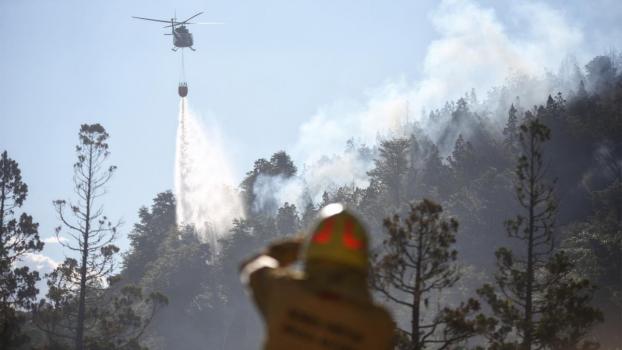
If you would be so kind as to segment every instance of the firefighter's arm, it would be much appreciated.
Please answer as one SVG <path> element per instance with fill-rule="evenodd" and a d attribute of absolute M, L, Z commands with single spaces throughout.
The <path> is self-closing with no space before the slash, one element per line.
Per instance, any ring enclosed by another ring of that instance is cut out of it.
<path fill-rule="evenodd" d="M 274 243 L 267 247 L 265 251 L 243 262 L 240 267 L 241 282 L 250 288 L 254 300 L 261 314 L 265 317 L 267 314 L 267 307 L 272 285 L 277 277 L 277 273 L 275 273 L 279 267 L 285 267 L 292 264 L 298 259 L 298 255 L 302 242 L 302 237 L 284 240 Z"/>
<path fill-rule="evenodd" d="M 279 267 L 285 267 L 292 264 L 298 259 L 298 256 L 302 242 L 302 237 L 297 237 L 276 242 L 268 246 L 264 252 L 254 256 L 242 263 L 240 269 L 241 279 L 244 284 L 248 284 L 252 282 L 251 279 L 254 274 L 260 271 L 265 271 Z"/>

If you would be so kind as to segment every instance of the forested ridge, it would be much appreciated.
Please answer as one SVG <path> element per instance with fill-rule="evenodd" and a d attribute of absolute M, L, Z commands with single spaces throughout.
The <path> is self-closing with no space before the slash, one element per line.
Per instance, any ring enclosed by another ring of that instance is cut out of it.
<path fill-rule="evenodd" d="M 95 186 L 103 186 L 115 170 L 108 162 L 107 134 L 102 126 L 82 126 L 77 154 L 77 192 L 85 195 L 75 203 L 55 201 L 61 220 L 59 229 L 79 232 L 73 249 L 83 258 L 88 270 L 77 259 L 68 259 L 49 276 L 39 276 L 28 269 L 14 270 L 13 262 L 21 252 L 42 250 L 32 217 L 17 214 L 28 192 L 6 151 L 2 159 L 2 207 L 0 219 L 0 249 L 2 281 L 2 348 L 64 349 L 77 347 L 75 323 L 83 319 L 86 349 L 259 349 L 264 327 L 238 278 L 238 264 L 273 240 L 306 230 L 320 208 L 327 204 L 340 201 L 359 214 L 372 235 L 374 264 L 371 284 L 377 301 L 390 308 L 397 322 L 396 349 L 477 348 L 620 349 L 622 320 L 622 67 L 619 55 L 595 56 L 584 68 L 575 67 L 573 78 L 564 82 L 560 76 L 546 77 L 550 88 L 535 105 L 526 105 L 520 83 L 494 89 L 482 100 L 473 91 L 426 114 L 427 120 L 415 122 L 406 117 L 399 129 L 378 137 L 376 145 L 362 145 L 354 134 L 341 155 L 370 164 L 366 186 L 355 183 L 326 186 L 320 195 L 306 194 L 297 204 L 263 199 L 256 187 L 264 177 L 288 181 L 302 172 L 284 150 L 256 161 L 238 186 L 247 215 L 234 221 L 230 234 L 216 247 L 200 240 L 192 227 L 177 227 L 174 194 L 169 190 L 155 195 L 152 203 L 139 209 L 139 220 L 129 232 L 130 250 L 120 256 L 114 242 L 118 226 L 95 206 L 90 207 L 90 174 Z M 413 281 L 403 256 L 405 247 L 424 234 L 422 221 L 436 223 L 426 247 L 437 254 L 430 255 L 430 275 L 445 279 L 426 290 L 413 291 L 407 284 Z M 97 249 L 84 245 L 84 218 L 92 216 L 91 209 L 96 211 L 97 231 L 90 233 Z M 33 281 L 44 278 L 50 288 L 46 296 L 35 294 Z M 418 292 L 417 321 L 423 328 L 414 328 L 410 300 Z M 404 283 L 395 282 L 395 270 L 401 274 Z M 77 224 L 65 219 L 64 215 L 75 215 Z M 527 256 L 530 243 L 535 252 L 533 259 Z"/>

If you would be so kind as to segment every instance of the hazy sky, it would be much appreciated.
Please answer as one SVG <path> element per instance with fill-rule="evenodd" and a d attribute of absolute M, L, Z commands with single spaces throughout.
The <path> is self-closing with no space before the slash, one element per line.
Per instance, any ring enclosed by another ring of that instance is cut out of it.
<path fill-rule="evenodd" d="M 302 161 L 315 149 L 332 150 L 321 146 L 341 142 L 339 135 L 357 121 L 378 94 L 385 96 L 392 87 L 409 91 L 409 98 L 432 103 L 443 97 L 452 98 L 473 87 L 479 88 L 503 81 L 505 72 L 516 64 L 530 74 L 536 64 L 553 70 L 557 60 L 571 53 L 581 59 L 614 48 L 621 36 L 622 2 L 610 0 L 592 1 L 513 2 L 507 1 L 347 1 L 335 0 L 125 1 L 3 0 L 0 5 L 0 150 L 7 150 L 10 157 L 18 161 L 30 191 L 25 208 L 40 224 L 40 237 L 49 238 L 58 223 L 51 203 L 53 199 L 70 198 L 74 148 L 80 123 L 101 123 L 110 133 L 111 163 L 119 166 L 104 202 L 109 217 L 123 219 L 122 237 L 132 228 L 139 206 L 149 205 L 156 193 L 172 188 L 178 101 L 176 90 L 179 77 L 180 53 L 171 52 L 171 38 L 158 23 L 135 20 L 131 16 L 169 19 L 175 12 L 181 20 L 199 11 L 207 11 L 199 20 L 226 22 L 222 25 L 192 26 L 197 52 L 185 51 L 190 106 L 221 131 L 238 182 L 255 160 L 283 149 L 293 152 L 297 160 Z M 43 253 L 58 262 L 64 257 L 57 244 L 50 243 Z M 443 92 L 455 78 L 456 94 Z M 331 127 L 330 141 L 322 130 L 329 123 Z M 354 131 L 369 132 L 369 124 Z M 51 263 L 40 258 L 41 267 Z M 128 248 L 124 238 L 120 246 Z M 464 69 L 462 76 L 454 71 Z"/>

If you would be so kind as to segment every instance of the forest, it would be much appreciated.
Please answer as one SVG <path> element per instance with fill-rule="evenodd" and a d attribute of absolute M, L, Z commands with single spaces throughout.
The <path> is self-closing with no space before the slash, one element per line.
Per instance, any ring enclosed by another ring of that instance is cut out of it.
<path fill-rule="evenodd" d="M 49 206 L 58 216 L 57 234 L 67 238 L 62 242 L 68 258 L 46 276 L 17 263 L 26 254 L 43 250 L 36 219 L 21 209 L 24 202 L 38 200 L 28 197 L 28 185 L 23 182 L 19 162 L 4 150 L 0 160 L 0 349 L 260 349 L 264 326 L 238 277 L 239 263 L 277 239 L 308 231 L 321 207 L 334 202 L 344 203 L 366 223 L 373 244 L 369 285 L 377 302 L 387 306 L 396 322 L 394 349 L 621 349 L 622 318 L 622 56 L 612 53 L 539 80 L 517 76 L 480 97 L 473 91 L 426 113 L 426 121 L 407 118 L 397 129 L 378 137 L 376 144 L 362 144 L 354 134 L 341 154 L 327 155 L 318 164 L 351 160 L 369 165 L 364 183 L 327 184 L 319 190 L 310 188 L 294 203 L 267 197 L 259 187 L 271 178 L 279 185 L 301 177 L 310 165 L 297 165 L 283 149 L 254 162 L 236 190 L 242 199 L 245 214 L 234 220 L 231 231 L 215 245 L 202 239 L 194 227 L 177 225 L 175 194 L 166 188 L 138 210 L 139 221 L 122 231 L 114 218 L 107 217 L 101 201 L 116 169 L 104 125 L 86 123 L 79 128 L 73 179 L 75 192 Z M 122 253 L 115 243 L 119 235 L 128 235 L 131 249 Z M 42 296 L 35 284 L 43 280 L 48 292 Z"/>

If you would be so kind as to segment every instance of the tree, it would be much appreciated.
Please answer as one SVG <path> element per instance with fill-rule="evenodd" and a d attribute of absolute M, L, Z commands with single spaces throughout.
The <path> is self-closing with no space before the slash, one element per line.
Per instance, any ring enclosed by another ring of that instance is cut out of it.
<path fill-rule="evenodd" d="M 430 196 L 435 195 L 434 197 L 447 198 L 453 191 L 454 193 L 451 168 L 443 163 L 438 147 L 434 144 L 432 144 L 428 153 L 424 160 L 424 163 L 421 176 L 420 174 L 422 184 L 425 186 Z"/>
<path fill-rule="evenodd" d="M 585 67 L 587 72 L 587 83 L 591 90 L 598 92 L 605 90 L 610 90 L 615 83 L 615 79 L 617 74 L 617 70 L 610 57 L 608 56 L 597 56 L 590 61 Z"/>
<path fill-rule="evenodd" d="M 158 311 L 164 306 L 168 304 L 168 298 L 161 294 L 156 292 L 151 293 L 146 297 L 141 288 L 133 285 L 129 285 L 121 288 L 119 292 L 113 294 L 107 301 L 108 307 L 98 314 L 97 328 L 93 335 L 86 338 L 86 342 L 88 350 L 110 350 L 114 349 L 125 350 L 146 350 L 149 348 L 143 347 L 140 343 L 140 339 Z"/>
<path fill-rule="evenodd" d="M 285 151 L 280 151 L 275 153 L 271 156 L 270 163 L 272 167 L 271 171 L 272 175 L 280 175 L 286 178 L 292 177 L 297 173 L 297 169 L 290 157 Z"/>
<path fill-rule="evenodd" d="M 120 286 L 125 287 L 124 283 L 128 281 L 136 283 L 145 291 L 158 291 L 171 298 L 169 305 L 159 311 L 142 336 L 147 344 L 163 348 L 191 349 L 212 346 L 211 339 L 219 335 L 213 331 L 213 324 L 220 321 L 208 319 L 216 315 L 220 307 L 219 297 L 221 286 L 216 281 L 216 269 L 214 265 L 217 260 L 216 255 L 210 245 L 199 240 L 199 235 L 192 226 L 178 227 L 175 222 L 175 200 L 170 190 L 156 195 L 149 209 L 144 207 L 139 210 L 139 220 L 129 236 L 132 248 L 124 258 L 124 269 L 121 274 Z M 202 332 L 195 331 L 199 326 Z"/>
<path fill-rule="evenodd" d="M 479 303 L 472 299 L 454 309 L 446 307 L 434 314 L 429 301 L 455 284 L 460 276 L 456 262 L 457 252 L 453 247 L 459 223 L 453 218 L 449 219 L 442 217 L 442 207 L 432 201 L 425 199 L 416 205 L 410 204 L 410 210 L 406 219 L 402 220 L 397 214 L 383 221 L 388 236 L 383 243 L 384 252 L 374 256 L 373 267 L 372 287 L 391 302 L 408 309 L 410 320 L 410 329 L 399 329 L 399 333 L 407 339 L 404 349 L 420 350 L 430 347 L 445 349 L 474 335 L 483 324 L 482 320 L 468 319 L 469 314 L 479 309 Z"/>
<path fill-rule="evenodd" d="M 448 162 L 453 170 L 459 184 L 465 184 L 474 179 L 482 172 L 481 166 L 478 162 L 474 148 L 471 142 L 465 140 L 461 133 L 456 140 L 451 156 L 447 158 Z"/>
<path fill-rule="evenodd" d="M 74 190 L 78 198 L 76 202 L 68 202 L 64 200 L 57 200 L 53 202 L 62 225 L 56 228 L 56 233 L 60 243 L 60 233 L 65 232 L 73 240 L 62 245 L 79 255 L 79 259 L 76 264 L 77 273 L 70 273 L 66 275 L 70 283 L 76 284 L 78 296 L 77 307 L 77 316 L 75 326 L 75 349 L 80 350 L 84 349 L 84 342 L 85 322 L 87 310 L 87 295 L 94 294 L 102 287 L 101 283 L 112 274 L 114 265 L 113 255 L 120 249 L 111 243 L 115 240 L 119 223 L 114 224 L 103 214 L 103 207 L 97 202 L 105 193 L 105 186 L 111 178 L 117 166 L 104 166 L 109 155 L 108 134 L 101 124 L 82 124 L 79 133 L 79 143 L 76 147 L 77 161 L 74 165 Z"/>
<path fill-rule="evenodd" d="M 537 111 L 526 113 L 525 122 L 520 127 L 519 139 L 522 153 L 519 157 L 515 172 L 516 180 L 515 187 L 517 200 L 524 213 L 505 223 L 509 236 L 520 240 L 524 249 L 523 254 L 515 254 L 511 249 L 501 248 L 496 251 L 497 267 L 495 282 L 500 294 L 488 283 L 477 291 L 489 304 L 496 318 L 495 325 L 488 334 L 491 349 L 518 348 L 528 350 L 534 348 L 573 349 L 578 347 L 581 340 L 593 325 L 603 317 L 599 311 L 589 306 L 593 290 L 588 280 L 573 278 L 573 266 L 564 252 L 552 254 L 555 246 L 553 227 L 557 205 L 553 195 L 555 186 L 547 181 L 543 153 L 544 143 L 550 139 L 550 131 L 536 116 Z M 582 346 L 588 348 L 592 345 L 586 342 Z"/>
<path fill-rule="evenodd" d="M 578 271 L 582 277 L 588 278 L 596 284 L 599 288 L 595 296 L 595 303 L 603 310 L 607 324 L 601 325 L 595 331 L 603 348 L 614 348 L 622 342 L 622 335 L 617 331 L 622 321 L 622 259 L 622 163 L 616 160 L 612 150 L 614 146 L 605 143 L 600 151 L 600 162 L 609 183 L 602 189 L 590 189 L 594 209 L 592 214 L 586 221 L 570 224 L 566 230 L 566 238 L 561 242 L 564 249 L 576 264 Z"/>
<path fill-rule="evenodd" d="M 222 242 L 222 253 L 217 265 L 221 273 L 218 283 L 224 297 L 219 303 L 221 312 L 217 318 L 220 319 L 219 333 L 223 343 L 214 345 L 215 348 L 248 349 L 256 347 L 261 338 L 262 330 L 258 315 L 254 312 L 255 308 L 247 296 L 245 290 L 240 287 L 238 268 L 241 261 L 254 251 L 266 245 L 272 240 L 281 236 L 276 234 L 277 228 L 273 218 L 260 216 L 249 220 L 245 219 L 235 220 L 228 236 Z M 244 334 L 244 337 L 239 337 L 238 334 Z"/>
<path fill-rule="evenodd" d="M 0 348 L 8 349 L 28 342 L 29 338 L 21 332 L 21 327 L 25 319 L 20 313 L 20 309 L 29 309 L 38 292 L 35 284 L 39 279 L 38 271 L 30 271 L 27 266 L 14 268 L 14 264 L 20 261 L 25 254 L 37 252 L 43 250 L 43 243 L 39 240 L 38 231 L 38 224 L 34 222 L 32 216 L 24 213 L 18 216 L 14 211 L 23 205 L 28 193 L 28 186 L 22 181 L 21 172 L 17 162 L 8 157 L 5 150 L 0 157 Z"/>
<path fill-rule="evenodd" d="M 124 257 L 124 269 L 123 276 L 133 282 L 138 282 L 148 268 L 148 265 L 152 263 L 158 258 L 159 254 L 160 246 L 166 238 L 171 228 L 176 226 L 175 216 L 176 214 L 176 205 L 174 196 L 171 191 L 165 191 L 156 195 L 150 208 L 144 207 L 140 208 L 138 214 L 139 218 L 139 222 L 134 225 L 134 228 L 128 236 L 132 250 Z"/>
<path fill-rule="evenodd" d="M 388 192 L 389 198 L 394 206 L 399 206 L 401 202 L 404 185 L 404 178 L 407 173 L 409 165 L 408 162 L 408 156 L 409 140 L 404 138 L 398 138 L 389 140 L 382 141 L 379 147 L 379 157 L 374 160 L 375 167 L 367 173 L 371 179 L 381 185 L 384 190 Z"/>
<path fill-rule="evenodd" d="M 245 177 L 240 185 L 242 191 L 242 195 L 247 212 L 253 214 L 257 214 L 257 209 L 253 205 L 257 196 L 255 193 L 255 187 L 257 180 L 261 177 L 280 177 L 286 179 L 296 175 L 297 169 L 290 157 L 285 151 L 280 151 L 273 154 L 269 161 L 263 158 L 258 159 L 254 163 L 253 170 L 247 172 Z M 278 204 L 267 205 L 275 210 L 278 208 Z"/>
<path fill-rule="evenodd" d="M 283 235 L 292 234 L 297 233 L 301 226 L 298 212 L 296 206 L 287 202 L 285 202 L 283 206 L 279 209 L 276 218 L 276 225 L 279 233 Z"/>
<path fill-rule="evenodd" d="M 109 288 L 89 292 L 89 298 L 98 302 L 90 304 L 86 311 L 84 341 L 84 347 L 90 350 L 102 349 L 119 350 L 146 350 L 140 343 L 140 340 L 156 314 L 162 307 L 168 304 L 168 299 L 160 293 L 153 292 L 148 295 L 143 295 L 143 289 L 134 285 L 119 285 L 119 279 L 111 278 Z M 47 349 L 67 349 L 71 341 L 75 341 L 75 317 L 78 307 L 78 300 L 77 285 L 73 282 L 79 275 L 80 271 L 77 260 L 68 258 L 48 276 L 48 290 L 47 299 L 42 299 L 36 309 L 33 318 L 36 325 L 47 334 Z"/>
<path fill-rule="evenodd" d="M 504 140 L 504 145 L 508 151 L 514 152 L 518 146 L 519 128 L 518 111 L 512 103 L 508 112 L 508 118 L 506 124 L 503 130 Z"/>
<path fill-rule="evenodd" d="M 47 344 L 50 349 L 64 349 L 69 347 L 69 342 L 75 341 L 75 322 L 77 311 L 77 297 L 76 284 L 71 282 L 77 278 L 78 272 L 78 263 L 76 259 L 68 258 L 50 273 L 46 275 L 48 288 L 47 299 L 41 299 L 39 303 L 34 310 L 33 315 L 33 320 L 36 326 L 46 334 L 47 338 Z"/>

